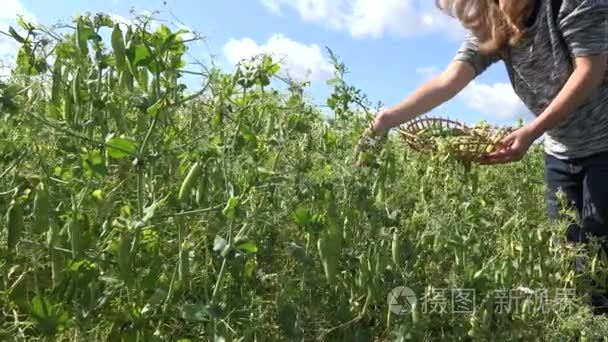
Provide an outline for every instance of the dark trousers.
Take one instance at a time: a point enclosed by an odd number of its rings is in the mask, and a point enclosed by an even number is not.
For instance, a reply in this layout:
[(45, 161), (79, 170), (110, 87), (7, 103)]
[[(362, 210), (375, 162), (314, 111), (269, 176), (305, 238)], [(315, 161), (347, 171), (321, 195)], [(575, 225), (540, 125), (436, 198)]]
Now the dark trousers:
[[(608, 151), (588, 157), (563, 161), (547, 154), (545, 162), (545, 174), (548, 187), (546, 202), (547, 202), (549, 218), (556, 219), (560, 218), (561, 204), (556, 193), (561, 190), (565, 196), (569, 205), (577, 212), (580, 218), (580, 224), (574, 223), (570, 225), (567, 231), (567, 240), (571, 242), (589, 243), (589, 237), (608, 238)], [(606, 251), (608, 243), (602, 243)]]

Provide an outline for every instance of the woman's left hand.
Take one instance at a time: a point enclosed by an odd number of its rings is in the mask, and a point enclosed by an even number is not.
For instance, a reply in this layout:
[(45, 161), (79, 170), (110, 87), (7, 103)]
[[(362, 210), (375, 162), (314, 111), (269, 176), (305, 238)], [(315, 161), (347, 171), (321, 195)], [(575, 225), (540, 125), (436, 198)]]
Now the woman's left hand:
[(537, 137), (529, 127), (524, 126), (509, 135), (500, 143), (501, 147), (495, 152), (487, 154), (482, 158), (481, 163), (487, 165), (504, 164), (519, 161), (523, 158)]

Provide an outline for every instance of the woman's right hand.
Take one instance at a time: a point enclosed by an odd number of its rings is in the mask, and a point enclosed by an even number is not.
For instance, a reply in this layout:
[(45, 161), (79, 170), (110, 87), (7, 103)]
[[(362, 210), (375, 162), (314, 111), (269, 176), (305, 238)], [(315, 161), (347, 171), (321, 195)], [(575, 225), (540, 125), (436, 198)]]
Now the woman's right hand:
[(375, 155), (381, 143), (387, 135), (387, 128), (383, 127), (382, 122), (382, 113), (376, 117), (367, 129), (365, 130), (355, 148), (355, 154), (356, 166), (369, 166), (374, 163)]

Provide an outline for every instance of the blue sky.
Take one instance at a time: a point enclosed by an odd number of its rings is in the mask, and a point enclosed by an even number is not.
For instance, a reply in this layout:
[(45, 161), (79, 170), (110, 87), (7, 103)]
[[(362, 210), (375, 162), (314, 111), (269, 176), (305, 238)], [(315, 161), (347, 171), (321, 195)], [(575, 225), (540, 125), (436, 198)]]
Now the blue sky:
[[(73, 0), (53, 1), (31, 0), (3, 0), (3, 11), (0, 15), (0, 30), (13, 21), (16, 14), (26, 14), (43, 24), (50, 24), (84, 12), (107, 12), (130, 19), (130, 8), (140, 13), (145, 10), (159, 10), (158, 18), (176, 24), (170, 11), (186, 26), (201, 33), (219, 65), (229, 70), (240, 59), (260, 53), (271, 53), (286, 64), (283, 70), (298, 78), (306, 78), (312, 81), (310, 92), (315, 102), (322, 103), (329, 90), (323, 83), (331, 73), (324, 47), (328, 46), (338, 54), (351, 70), (347, 80), (365, 91), (373, 101), (381, 101), (387, 106), (393, 105), (427, 79), (438, 72), (451, 61), (465, 33), (456, 22), (437, 11), (429, 0), (224, 0), (218, 1), (168, 0), (166, 7), (161, 0), (112, 0), (89, 2)], [(499, 63), (488, 70), (456, 98), (438, 109), (434, 113), (473, 122), (483, 119), (500, 124), (510, 124), (517, 118), (528, 115), (524, 107), (512, 92), (503, 64)], [(207, 60), (209, 53), (204, 44), (192, 47), (192, 53), (200, 59)], [(0, 40), (0, 54), (4, 56), (11, 53), (13, 47), (3, 36)]]

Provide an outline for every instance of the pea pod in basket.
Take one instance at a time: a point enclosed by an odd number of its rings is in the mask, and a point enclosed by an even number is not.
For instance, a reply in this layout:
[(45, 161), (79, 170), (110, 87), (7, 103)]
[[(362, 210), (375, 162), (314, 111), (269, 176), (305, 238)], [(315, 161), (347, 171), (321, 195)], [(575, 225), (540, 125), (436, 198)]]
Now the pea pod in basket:
[(432, 153), (449, 154), (459, 160), (471, 162), (480, 162), (484, 155), (496, 151), (499, 147), (501, 141), (513, 131), (509, 128), (498, 128), (485, 124), (481, 124), (471, 127), (457, 121), (443, 118), (425, 117), (407, 122), (399, 131), (405, 143), (418, 152)]

